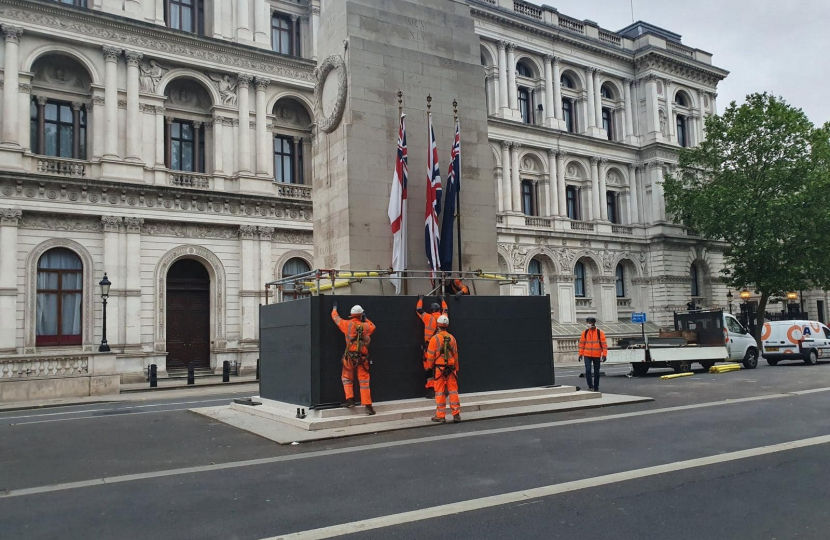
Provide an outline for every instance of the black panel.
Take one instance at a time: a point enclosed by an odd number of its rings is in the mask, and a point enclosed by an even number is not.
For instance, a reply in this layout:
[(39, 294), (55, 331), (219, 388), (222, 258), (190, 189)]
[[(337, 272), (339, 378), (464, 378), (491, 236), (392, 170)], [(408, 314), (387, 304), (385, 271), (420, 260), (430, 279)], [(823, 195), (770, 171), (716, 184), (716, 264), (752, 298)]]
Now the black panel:
[[(331, 319), (332, 304), (337, 300), (341, 316), (346, 318), (353, 304), (361, 304), (368, 318), (378, 326), (370, 346), (372, 393), (374, 402), (423, 396), (424, 377), (421, 361), (423, 326), (415, 311), (417, 297), (365, 296), (322, 296), (263, 307), (261, 397), (305, 405), (344, 401), (343, 390), (340, 382), (341, 366), (340, 360), (345, 348), (344, 338)], [(548, 297), (501, 297), (468, 296), (448, 298), (451, 324), (450, 331), (459, 342), (460, 384), (462, 392), (501, 390), (549, 385), (554, 383), (549, 301)], [(427, 298), (426, 306), (437, 300)]]

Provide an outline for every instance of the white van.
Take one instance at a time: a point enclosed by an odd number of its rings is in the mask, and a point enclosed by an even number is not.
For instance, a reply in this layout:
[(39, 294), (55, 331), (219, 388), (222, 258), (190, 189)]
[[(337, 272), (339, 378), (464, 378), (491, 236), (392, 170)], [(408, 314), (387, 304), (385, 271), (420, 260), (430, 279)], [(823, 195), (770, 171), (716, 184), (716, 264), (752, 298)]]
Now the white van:
[(775, 366), (781, 360), (791, 360), (799, 359), (810, 365), (815, 365), (820, 358), (825, 359), (830, 358), (830, 328), (820, 322), (800, 320), (789, 320), (785, 321), (771, 321), (764, 324), (762, 333), (763, 355), (769, 365)]

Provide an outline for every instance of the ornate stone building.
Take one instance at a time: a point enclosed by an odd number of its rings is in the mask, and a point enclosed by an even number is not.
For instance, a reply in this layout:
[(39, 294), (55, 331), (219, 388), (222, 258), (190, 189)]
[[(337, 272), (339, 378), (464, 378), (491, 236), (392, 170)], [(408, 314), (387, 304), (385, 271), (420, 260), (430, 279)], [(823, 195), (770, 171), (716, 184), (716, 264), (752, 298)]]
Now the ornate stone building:
[[(217, 370), (226, 359), (252, 369), (257, 357), (257, 309), (265, 300), (262, 283), (313, 266), (311, 190), (322, 174), (314, 170), (315, 130), (329, 115), (315, 100), (318, 20), (327, 0), (0, 0), (0, 22), (4, 36), (0, 173), (0, 377), (93, 371), (102, 332), (102, 305), (98, 283), (105, 274), (112, 283), (107, 306), (108, 367), (137, 381), (151, 362), (172, 371), (190, 362)], [(693, 298), (699, 305), (723, 305), (727, 289), (718, 278), (724, 246), (705, 242), (667, 220), (659, 179), (673, 166), (678, 146), (694, 145), (704, 137), (703, 118), (716, 110), (716, 86), (728, 73), (714, 66), (710, 54), (683, 44), (677, 34), (640, 22), (616, 32), (519, 0), (467, 0), (480, 38), (494, 166), (491, 185), (498, 199), (497, 229), (501, 270), (543, 272), (545, 283), (531, 291), (505, 285), (503, 294), (550, 294), (557, 352), (571, 352), (583, 317), (595, 314), (610, 334), (630, 331), (625, 321), (633, 310), (644, 310), (660, 325)], [(395, 133), (396, 119), (390, 115), (388, 132)], [(420, 157), (410, 156), (411, 172)], [(438, 141), (448, 151), (450, 139)]]

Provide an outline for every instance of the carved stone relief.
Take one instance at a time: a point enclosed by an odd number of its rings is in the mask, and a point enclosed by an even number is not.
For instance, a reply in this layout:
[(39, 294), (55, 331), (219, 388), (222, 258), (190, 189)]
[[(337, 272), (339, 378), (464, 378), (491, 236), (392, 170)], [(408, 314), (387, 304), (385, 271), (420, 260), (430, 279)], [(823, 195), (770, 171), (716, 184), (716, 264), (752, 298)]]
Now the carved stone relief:
[(206, 90), (198, 83), (190, 79), (182, 78), (172, 81), (166, 88), (165, 93), (168, 97), (168, 107), (189, 110), (204, 113), (210, 110), (212, 102), (210, 97)]
[(139, 80), (139, 87), (141, 92), (156, 93), (161, 77), (170, 69), (163, 66), (153, 59), (142, 61), (139, 66), (140, 71)]
[(37, 86), (43, 86), (55, 88), (60, 90), (73, 89), (85, 92), (89, 90), (91, 80), (86, 70), (76, 61), (68, 57), (60, 55), (48, 55), (37, 59), (32, 68), (34, 74), (33, 83)]
[(347, 80), (346, 65), (342, 57), (333, 55), (325, 59), (315, 71), (316, 83), (314, 91), (315, 105), (315, 115), (319, 129), (326, 133), (330, 133), (339, 125), (344, 111), (347, 92)]

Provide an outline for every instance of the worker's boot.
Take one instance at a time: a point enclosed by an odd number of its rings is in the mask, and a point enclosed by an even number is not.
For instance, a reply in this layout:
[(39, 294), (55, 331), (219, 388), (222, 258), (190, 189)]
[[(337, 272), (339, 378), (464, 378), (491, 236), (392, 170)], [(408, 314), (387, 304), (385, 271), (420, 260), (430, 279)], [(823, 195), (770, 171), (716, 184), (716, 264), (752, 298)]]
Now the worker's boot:
[(349, 398), (346, 400), (345, 407), (348, 408), (353, 408), (355, 405), (354, 399), (353, 398)]
[(371, 404), (365, 406), (365, 411), (366, 415), (374, 415), (377, 413), (376, 412)]
[(458, 423), (461, 422), (461, 418), (460, 413), (459, 414), (453, 415), (453, 421), (454, 423)]
[(445, 423), (445, 418), (440, 418), (436, 416), (434, 416), (431, 420), (432, 422), (439, 423)]

